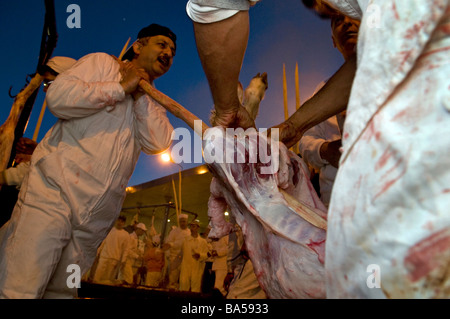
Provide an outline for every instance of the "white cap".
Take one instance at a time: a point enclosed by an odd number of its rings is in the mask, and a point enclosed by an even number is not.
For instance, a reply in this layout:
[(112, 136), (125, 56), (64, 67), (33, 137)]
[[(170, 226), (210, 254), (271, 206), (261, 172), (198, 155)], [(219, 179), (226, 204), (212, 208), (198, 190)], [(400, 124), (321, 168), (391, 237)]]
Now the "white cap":
[(188, 215), (186, 214), (180, 214), (178, 217), (178, 219), (183, 219), (181, 218), (188, 219)]
[(136, 228), (139, 228), (145, 231), (147, 231), (147, 229), (145, 225), (146, 224), (140, 223), (139, 222), (136, 226)]
[(57, 56), (52, 58), (47, 62), (47, 66), (49, 67), (59, 74), (65, 71), (73, 66), (73, 65), (78, 61), (72, 58), (61, 56)]

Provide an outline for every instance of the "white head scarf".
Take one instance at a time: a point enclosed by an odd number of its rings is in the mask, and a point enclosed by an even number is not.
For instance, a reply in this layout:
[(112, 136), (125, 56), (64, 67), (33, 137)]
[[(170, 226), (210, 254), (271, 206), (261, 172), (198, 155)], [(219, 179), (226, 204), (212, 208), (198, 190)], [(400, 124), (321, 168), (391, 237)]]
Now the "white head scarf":
[(47, 66), (49, 67), (59, 74), (65, 71), (70, 68), (77, 62), (75, 59), (67, 57), (59, 56), (57, 56), (52, 58), (47, 62)]

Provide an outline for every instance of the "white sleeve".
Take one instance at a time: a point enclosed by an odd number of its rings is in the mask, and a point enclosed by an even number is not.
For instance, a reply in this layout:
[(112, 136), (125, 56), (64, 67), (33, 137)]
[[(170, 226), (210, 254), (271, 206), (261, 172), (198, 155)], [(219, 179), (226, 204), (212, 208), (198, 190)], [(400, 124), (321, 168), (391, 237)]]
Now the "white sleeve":
[(166, 114), (166, 110), (149, 96), (145, 94), (138, 99), (134, 104), (134, 109), (136, 124), (136, 136), (139, 141), (142, 151), (147, 154), (156, 154), (164, 151), (171, 145), (173, 128)]
[(248, 10), (250, 6), (254, 4), (260, 0), (240, 0), (228, 1), (206, 0), (188, 0), (186, 7), (186, 11), (188, 15), (194, 22), (203, 23), (211, 23), (220, 21), (228, 18), (243, 10)]
[(319, 170), (323, 166), (329, 164), (326, 160), (322, 159), (320, 155), (320, 149), (323, 144), (327, 141), (323, 136), (319, 124), (318, 124), (305, 132), (299, 143), (299, 151), (303, 159), (310, 165)]
[(18, 165), (18, 166), (9, 168), (4, 171), (4, 175), (6, 180), (7, 185), (15, 185), (20, 187), (24, 178), (24, 176), (28, 173), (30, 165), (30, 162), (23, 162)]
[(49, 110), (58, 118), (65, 119), (84, 117), (94, 114), (106, 107), (113, 107), (118, 102), (122, 101), (125, 97), (125, 93), (117, 77), (119, 65), (114, 61), (112, 57), (104, 53), (94, 53), (81, 58), (71, 69), (57, 76), (47, 92), (46, 98)]

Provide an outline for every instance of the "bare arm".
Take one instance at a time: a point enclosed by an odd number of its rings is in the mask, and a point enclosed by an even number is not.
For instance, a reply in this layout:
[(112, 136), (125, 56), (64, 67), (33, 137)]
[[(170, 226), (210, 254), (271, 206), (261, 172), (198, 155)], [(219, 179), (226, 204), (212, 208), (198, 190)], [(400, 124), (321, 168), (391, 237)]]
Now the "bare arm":
[(289, 119), (274, 127), (280, 129), (280, 140), (288, 147), (293, 146), (302, 136), (306, 130), (334, 115), (335, 115), (346, 109), (349, 99), (351, 89), (356, 69), (356, 56), (348, 59), (339, 70), (335, 73), (321, 90), (310, 99), (303, 104)]
[(206, 75), (208, 80), (216, 110), (219, 125), (228, 126), (240, 126), (246, 128), (254, 125), (247, 112), (241, 107), (238, 96), (237, 91), (239, 76), (247, 44), (249, 33), (249, 18), (248, 11), (241, 11), (227, 19), (217, 22), (205, 24), (194, 22), (194, 29), (198, 52)]

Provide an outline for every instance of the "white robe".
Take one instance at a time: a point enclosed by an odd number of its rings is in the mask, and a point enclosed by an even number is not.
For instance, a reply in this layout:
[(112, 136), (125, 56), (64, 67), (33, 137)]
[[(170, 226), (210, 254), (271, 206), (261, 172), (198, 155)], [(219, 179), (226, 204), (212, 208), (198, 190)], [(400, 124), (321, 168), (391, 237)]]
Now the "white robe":
[(94, 280), (96, 282), (104, 282), (113, 283), (117, 278), (120, 266), (124, 264), (127, 258), (127, 251), (130, 239), (130, 235), (126, 230), (113, 227), (99, 248), (98, 253), (99, 257), (99, 261), (95, 271)]
[(79, 266), (81, 276), (93, 263), (97, 249), (117, 220), (125, 195), (125, 190), (141, 151), (151, 155), (169, 148), (173, 129), (166, 115), (164, 108), (145, 95), (136, 101), (126, 94), (119, 83), (121, 77), (118, 63), (109, 55), (102, 53), (94, 53), (81, 58), (72, 68), (58, 76), (49, 89), (46, 97), (49, 110), (59, 119), (38, 145), (33, 154), (29, 173), (23, 182), (17, 203), (7, 226), (5, 238), (0, 247), (0, 296), (7, 298), (73, 297), (77, 290), (67, 283), (69, 265)]
[(404, 1), (382, 0), (365, 0), (328, 0), (355, 19), (362, 16), (357, 51), (358, 65), (347, 110), (343, 136), (343, 153), (332, 193), (328, 217), (328, 227), (326, 251), (327, 298), (449, 298), (450, 278), (447, 273), (450, 257), (450, 216), (448, 209), (450, 202), (450, 81), (449, 0), (412, 0)]

